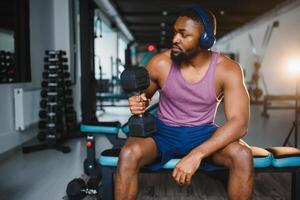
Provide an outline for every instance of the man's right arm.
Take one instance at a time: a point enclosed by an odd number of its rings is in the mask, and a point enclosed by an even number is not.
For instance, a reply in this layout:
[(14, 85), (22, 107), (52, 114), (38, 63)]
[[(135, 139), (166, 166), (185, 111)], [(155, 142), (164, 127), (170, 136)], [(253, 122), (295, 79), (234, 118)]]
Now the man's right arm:
[(159, 88), (158, 79), (158, 75), (159, 71), (158, 67), (160, 56), (159, 54), (151, 58), (151, 59), (148, 63), (146, 67), (147, 70), (149, 75), (150, 83), (149, 87), (146, 90), (142, 91), (146, 93), (146, 95), (147, 99), (151, 99), (152, 97)]
[(163, 53), (160, 53), (151, 58), (146, 67), (147, 70), (149, 75), (150, 83), (149, 87), (146, 90), (142, 91), (140, 96), (133, 96), (129, 98), (129, 106), (132, 114), (136, 114), (136, 115), (144, 113), (144, 112), (146, 108), (150, 103), (150, 101), (152, 97), (159, 88), (159, 75), (165, 61)]

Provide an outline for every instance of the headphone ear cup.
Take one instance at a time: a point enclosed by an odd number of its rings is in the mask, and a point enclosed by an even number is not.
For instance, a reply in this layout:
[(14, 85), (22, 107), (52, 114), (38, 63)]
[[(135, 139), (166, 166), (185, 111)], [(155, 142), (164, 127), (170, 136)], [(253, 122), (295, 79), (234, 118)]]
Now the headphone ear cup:
[(207, 49), (211, 48), (214, 45), (215, 41), (215, 37), (213, 36), (209, 36), (209, 34), (208, 34), (204, 31), (201, 35), (199, 39), (199, 43), (201, 48), (203, 49)]

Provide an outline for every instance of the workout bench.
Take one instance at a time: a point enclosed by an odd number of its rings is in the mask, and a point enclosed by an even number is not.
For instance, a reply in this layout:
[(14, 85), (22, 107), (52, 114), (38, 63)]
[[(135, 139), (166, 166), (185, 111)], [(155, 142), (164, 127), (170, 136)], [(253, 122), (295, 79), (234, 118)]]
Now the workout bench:
[[(113, 177), (116, 170), (120, 148), (109, 149), (102, 152), (98, 160), (95, 159), (95, 142), (93, 137), (93, 133), (108, 134), (116, 138), (121, 129), (124, 133), (128, 133), (128, 127), (127, 123), (122, 126), (118, 123), (111, 124), (107, 123), (100, 126), (94, 125), (81, 125), (81, 131), (87, 133), (87, 142), (93, 142), (93, 148), (88, 148), (87, 169), (89, 176), (101, 173), (102, 177), (102, 186), (99, 191), (101, 198), (107, 200), (114, 200), (114, 181)], [(251, 147), (253, 154), (255, 173), (280, 173), (285, 172), (292, 173), (292, 182), (291, 199), (296, 200), (300, 199), (300, 150), (292, 147), (273, 147), (265, 149), (257, 147)], [(208, 159), (204, 159), (199, 169), (196, 173), (204, 173), (208, 174), (221, 173), (228, 173), (228, 169), (224, 167), (215, 165), (216, 169), (212, 171), (204, 171), (203, 168), (206, 165), (214, 165), (209, 157)], [(176, 159), (173, 159), (166, 163), (160, 171), (154, 172), (149, 171), (145, 168), (141, 169), (141, 173), (172, 173), (172, 170), (180, 160), (180, 158)], [(155, 114), (157, 109), (157, 105), (153, 105), (146, 111), (152, 114)], [(98, 164), (99, 168), (92, 166), (97, 166)]]

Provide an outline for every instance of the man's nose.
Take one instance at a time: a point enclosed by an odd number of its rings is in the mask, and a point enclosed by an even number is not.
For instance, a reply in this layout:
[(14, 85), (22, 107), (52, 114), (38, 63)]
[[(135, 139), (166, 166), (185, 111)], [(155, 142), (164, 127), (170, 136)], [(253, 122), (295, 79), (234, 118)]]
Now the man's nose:
[(173, 38), (173, 42), (172, 40), (173, 44), (176, 44), (180, 43), (181, 39), (180, 40), (179, 34), (175, 34)]

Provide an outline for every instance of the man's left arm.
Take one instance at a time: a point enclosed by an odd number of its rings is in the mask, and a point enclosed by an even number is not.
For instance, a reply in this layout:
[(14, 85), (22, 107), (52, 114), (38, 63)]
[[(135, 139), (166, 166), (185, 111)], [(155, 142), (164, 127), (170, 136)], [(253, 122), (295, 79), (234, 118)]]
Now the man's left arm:
[(192, 176), (198, 168), (203, 158), (207, 157), (219, 150), (223, 148), (233, 142), (238, 140), (243, 137), (246, 133), (248, 128), (249, 112), (249, 96), (246, 89), (244, 82), (243, 74), (241, 68), (237, 63), (234, 63), (230, 66), (226, 66), (226, 74), (223, 74), (225, 78), (223, 82), (224, 104), (225, 113), (227, 121), (225, 124), (218, 128), (211, 138), (200, 145), (194, 149), (178, 163), (176, 167), (173, 172), (173, 176), (178, 183), (184, 184), (185, 181), (189, 183)]
[(243, 74), (241, 68), (238, 64), (234, 63), (229, 69), (226, 77), (224, 81), (224, 85), (223, 89), (224, 93), (224, 109), (227, 122), (223, 125), (217, 129), (217, 131), (213, 134), (211, 138), (193, 150), (192, 153), (198, 154), (200, 157), (200, 159), (207, 157), (218, 150), (223, 148), (233, 142), (238, 140), (244, 136), (247, 132), (248, 128), (249, 114), (249, 96), (246, 88), (244, 82)]

